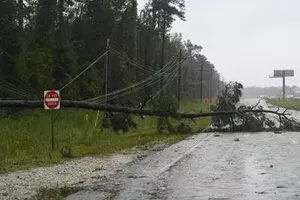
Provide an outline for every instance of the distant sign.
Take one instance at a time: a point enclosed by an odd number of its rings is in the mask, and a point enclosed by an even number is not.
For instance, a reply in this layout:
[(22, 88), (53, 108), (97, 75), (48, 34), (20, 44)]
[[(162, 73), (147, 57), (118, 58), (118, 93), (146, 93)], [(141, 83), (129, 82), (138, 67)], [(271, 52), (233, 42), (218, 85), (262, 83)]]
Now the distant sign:
[(294, 75), (294, 70), (274, 70), (274, 75), (275, 79), (277, 77), (285, 77), (283, 76), (288, 77), (293, 77)]
[(52, 90), (48, 91), (44, 91), (44, 109), (47, 110), (53, 110), (60, 109), (60, 92), (56, 90)]

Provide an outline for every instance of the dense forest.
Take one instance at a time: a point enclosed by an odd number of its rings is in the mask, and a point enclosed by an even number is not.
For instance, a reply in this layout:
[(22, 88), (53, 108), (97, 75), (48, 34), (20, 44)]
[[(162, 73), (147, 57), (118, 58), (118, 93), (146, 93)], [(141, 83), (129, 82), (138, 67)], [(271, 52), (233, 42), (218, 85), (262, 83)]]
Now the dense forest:
[(185, 0), (149, 0), (139, 13), (136, 0), (0, 0), (0, 99), (42, 99), (43, 90), (50, 89), (60, 89), (68, 83), (78, 74), (89, 67), (88, 71), (65, 88), (61, 95), (65, 99), (86, 100), (91, 99), (98, 102), (103, 102), (103, 98), (111, 104), (119, 104), (133, 106), (152, 100), (158, 96), (171, 96), (186, 100), (205, 98), (215, 98), (225, 84), (220, 80), (220, 76), (213, 64), (201, 53), (202, 47), (189, 41), (183, 41), (181, 34), (171, 34), (172, 23), (176, 20), (185, 20)]

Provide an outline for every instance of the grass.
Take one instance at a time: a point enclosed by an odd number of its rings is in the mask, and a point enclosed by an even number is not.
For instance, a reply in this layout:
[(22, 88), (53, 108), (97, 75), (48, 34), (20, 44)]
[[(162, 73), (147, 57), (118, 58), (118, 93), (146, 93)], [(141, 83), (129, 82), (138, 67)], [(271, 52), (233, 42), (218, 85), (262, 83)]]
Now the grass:
[(284, 101), (284, 100), (275, 99), (271, 99), (267, 101), (267, 103), (275, 105), (289, 109), (298, 110), (300, 110), (300, 99), (288, 99)]
[(183, 112), (209, 112), (210, 110), (210, 105), (201, 103), (201, 100), (191, 100), (189, 101), (185, 101), (181, 103), (180, 107), (180, 111)]
[[(134, 120), (137, 124), (137, 129), (130, 129), (127, 133), (119, 132), (114, 132), (107, 129), (95, 128), (95, 123), (97, 111), (74, 109), (63, 109), (54, 112), (56, 116), (55, 131), (55, 139), (57, 147), (56, 151), (51, 151), (51, 124), (50, 126), (51, 112), (39, 109), (33, 110), (24, 110), (17, 113), (16, 115), (0, 119), (0, 173), (23, 169), (28, 169), (36, 167), (59, 163), (74, 157), (91, 156), (102, 156), (128, 149), (138, 145), (142, 145), (156, 141), (161, 141), (172, 144), (177, 142), (185, 138), (190, 135), (175, 134), (158, 134), (156, 127), (157, 117), (146, 117), (143, 119), (139, 116), (133, 116)], [(185, 120), (175, 121), (177, 120), (171, 120), (173, 124), (178, 124), (181, 122), (189, 123), (194, 133), (206, 127), (210, 124), (211, 118), (202, 118), (195, 121)], [(208, 106), (199, 105), (196, 101), (191, 103), (185, 102), (182, 107), (182, 111), (198, 111), (200, 107), (208, 110)], [(72, 150), (72, 156), (62, 156), (60, 152), (62, 146)], [(104, 113), (100, 113), (101, 118)]]

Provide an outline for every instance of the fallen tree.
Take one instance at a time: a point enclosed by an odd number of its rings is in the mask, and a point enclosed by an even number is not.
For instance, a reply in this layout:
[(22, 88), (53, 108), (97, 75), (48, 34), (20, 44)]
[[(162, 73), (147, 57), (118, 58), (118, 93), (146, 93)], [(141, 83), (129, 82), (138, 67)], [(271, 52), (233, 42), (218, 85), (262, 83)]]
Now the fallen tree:
[[(258, 109), (248, 109), (244, 110), (224, 111), (206, 112), (202, 113), (190, 113), (168, 112), (156, 110), (144, 110), (133, 108), (121, 107), (110, 105), (106, 105), (81, 101), (63, 100), (60, 105), (64, 108), (73, 108), (88, 109), (104, 111), (109, 112), (124, 113), (140, 115), (153, 116), (180, 118), (191, 119), (203, 117), (228, 115), (230, 116), (234, 115), (238, 115), (248, 113), (270, 113), (276, 115), (281, 118), (288, 119), (289, 114), (285, 112), (287, 111), (282, 112), (270, 110)], [(42, 100), (0, 100), (0, 108), (43, 108), (44, 104)]]
[[(229, 126), (232, 132), (239, 131), (249, 131), (253, 132), (271, 130), (290, 130), (295, 131), (300, 130), (300, 124), (296, 120), (291, 117), (286, 117), (291, 115), (287, 113), (287, 109), (281, 112), (279, 108), (276, 110), (265, 110), (260, 104), (260, 99), (256, 104), (252, 106), (248, 105), (239, 105), (240, 99), (242, 97), (242, 93), (243, 85), (237, 82), (228, 82), (225, 86), (220, 95), (218, 96), (216, 105), (213, 106), (213, 111), (217, 112), (220, 111), (227, 111), (228, 115), (216, 115), (213, 119), (213, 126), (218, 128), (213, 130), (221, 130)], [(265, 114), (276, 114), (279, 118), (273, 119)]]

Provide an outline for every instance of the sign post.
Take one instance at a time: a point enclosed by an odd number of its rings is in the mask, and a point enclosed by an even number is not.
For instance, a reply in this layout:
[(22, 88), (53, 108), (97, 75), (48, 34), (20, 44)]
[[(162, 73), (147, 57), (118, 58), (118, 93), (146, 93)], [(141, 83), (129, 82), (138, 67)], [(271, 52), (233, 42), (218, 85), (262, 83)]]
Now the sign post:
[(55, 115), (54, 110), (56, 110), (60, 109), (60, 103), (61, 105), (60, 98), (60, 92), (56, 90), (51, 90), (49, 91), (44, 91), (44, 109), (46, 110), (50, 110), (51, 112), (51, 141), (52, 151), (56, 149), (55, 138), (54, 130), (55, 122)]
[(283, 82), (283, 100), (287, 99), (286, 98), (286, 95), (285, 80), (286, 77), (293, 77), (294, 75), (294, 70), (274, 70), (274, 73), (272, 77), (269, 78), (282, 78)]

